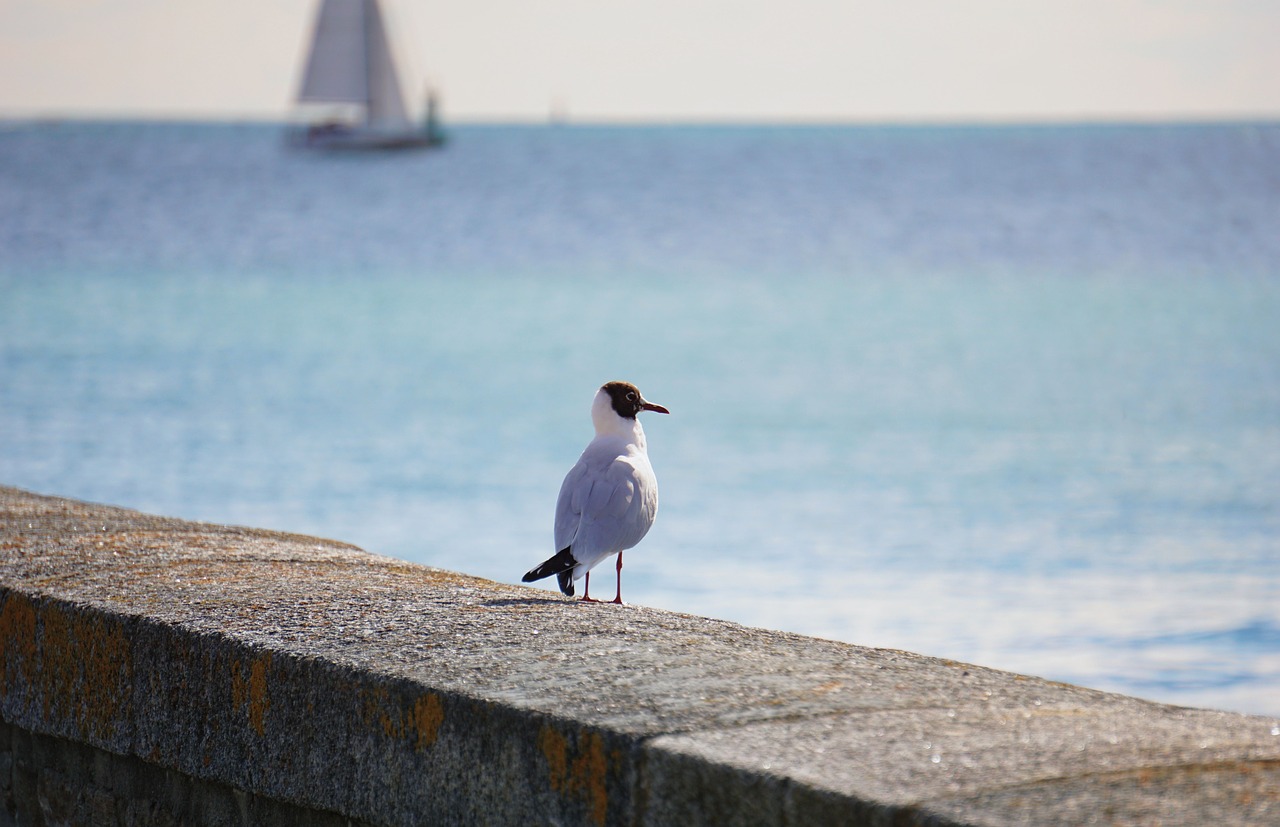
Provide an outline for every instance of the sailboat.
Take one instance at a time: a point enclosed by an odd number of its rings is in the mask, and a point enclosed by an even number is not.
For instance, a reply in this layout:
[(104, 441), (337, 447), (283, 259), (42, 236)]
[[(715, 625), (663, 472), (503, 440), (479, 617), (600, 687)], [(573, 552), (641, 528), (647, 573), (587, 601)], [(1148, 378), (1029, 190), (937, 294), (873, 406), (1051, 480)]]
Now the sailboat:
[(298, 98), (300, 109), (319, 115), (290, 130), (290, 143), (299, 147), (341, 150), (375, 150), (421, 148), (441, 145), (445, 139), (438, 125), (435, 93), (429, 93), (424, 123), (414, 124), (408, 115), (386, 29), (385, 18), (377, 0), (322, 0), (316, 18), (310, 50)]

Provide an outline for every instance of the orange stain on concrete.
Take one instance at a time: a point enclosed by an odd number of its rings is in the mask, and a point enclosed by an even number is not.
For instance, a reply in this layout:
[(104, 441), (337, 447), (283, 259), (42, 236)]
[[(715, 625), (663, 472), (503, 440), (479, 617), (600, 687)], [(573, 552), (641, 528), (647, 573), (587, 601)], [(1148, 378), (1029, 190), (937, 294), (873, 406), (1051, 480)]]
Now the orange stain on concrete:
[(250, 726), (260, 736), (264, 736), (266, 715), (271, 705), (268, 682), (268, 673), (272, 660), (272, 653), (266, 653), (250, 662), (247, 677), (241, 660), (234, 660), (231, 665), (231, 696), (232, 704), (236, 709), (247, 708), (247, 715)]
[(75, 722), (82, 736), (101, 740), (111, 735), (119, 721), (127, 718), (132, 678), (132, 652), (122, 623), (113, 618), (87, 617), (58, 605), (41, 606), (22, 594), (10, 593), (0, 609), (0, 697), (19, 692), (41, 698), (41, 714), (49, 721), (57, 710)]
[(544, 725), (539, 734), (538, 745), (547, 761), (552, 789), (559, 793), (563, 793), (568, 775), (567, 740), (557, 731), (548, 725)]
[(363, 719), (367, 725), (379, 727), (387, 739), (410, 740), (417, 751), (421, 752), (435, 743), (444, 720), (444, 707), (440, 695), (434, 692), (429, 692), (414, 699), (412, 703), (407, 705), (401, 696), (395, 695), (386, 687), (360, 688)]
[(575, 748), (571, 750), (568, 739), (549, 725), (544, 725), (539, 735), (538, 745), (547, 761), (551, 786), (554, 791), (563, 796), (580, 799), (587, 807), (593, 822), (598, 825), (604, 825), (607, 814), (607, 779), (608, 765), (602, 738), (598, 733), (582, 732)]
[(10, 692), (30, 685), (37, 652), (36, 623), (36, 610), (30, 599), (14, 591), (8, 595), (0, 609), (0, 698), (7, 698)]
[(267, 671), (271, 664), (272, 655), (268, 653), (258, 658), (250, 665), (250, 673), (248, 687), (249, 723), (260, 737), (265, 733), (265, 718), (271, 704), (268, 690)]
[(410, 721), (415, 737), (417, 751), (421, 751), (434, 744), (438, 737), (439, 731), (444, 719), (443, 703), (437, 693), (429, 693), (414, 700)]

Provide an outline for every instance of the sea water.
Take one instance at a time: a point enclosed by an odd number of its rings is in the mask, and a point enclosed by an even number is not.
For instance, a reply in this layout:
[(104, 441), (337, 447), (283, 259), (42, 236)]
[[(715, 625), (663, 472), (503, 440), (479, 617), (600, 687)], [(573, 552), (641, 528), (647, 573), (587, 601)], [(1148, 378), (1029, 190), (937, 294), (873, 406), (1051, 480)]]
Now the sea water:
[[(1280, 123), (992, 127), (650, 127), (458, 126), (444, 151), (359, 157), (287, 152), (275, 126), (64, 122), (0, 126), (0, 483), (166, 514), (336, 537), (384, 554), (509, 582), (552, 553), (551, 520), (560, 480), (590, 437), (589, 400), (604, 380), (629, 379), (673, 414), (645, 418), (662, 510), (651, 535), (625, 558), (624, 596), (629, 602), (1006, 668), (1172, 702), (1280, 714)], [(595, 588), (612, 591), (612, 567), (600, 568)]]

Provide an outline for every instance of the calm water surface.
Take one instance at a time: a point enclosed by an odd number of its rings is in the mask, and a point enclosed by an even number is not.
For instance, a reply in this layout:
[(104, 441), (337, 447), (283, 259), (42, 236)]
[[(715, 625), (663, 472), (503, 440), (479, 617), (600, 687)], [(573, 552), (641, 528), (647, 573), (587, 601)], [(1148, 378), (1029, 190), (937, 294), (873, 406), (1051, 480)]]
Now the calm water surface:
[(268, 126), (76, 123), (0, 127), (0, 482), (172, 515), (334, 536), (378, 552), (510, 582), (551, 552), (551, 516), (560, 479), (590, 436), (589, 399), (602, 381), (625, 377), (674, 413), (646, 422), (663, 498), (657, 526), (627, 561), (628, 601), (1022, 671), (1173, 702), (1280, 714), (1280, 124), (938, 128), (459, 127), (443, 153), (353, 158), (288, 154)]

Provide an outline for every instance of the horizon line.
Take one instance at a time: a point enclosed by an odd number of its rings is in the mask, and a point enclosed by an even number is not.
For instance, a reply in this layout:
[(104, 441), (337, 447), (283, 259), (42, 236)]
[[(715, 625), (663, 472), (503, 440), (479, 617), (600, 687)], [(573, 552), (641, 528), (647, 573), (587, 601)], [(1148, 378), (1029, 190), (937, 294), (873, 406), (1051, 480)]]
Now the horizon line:
[[(444, 127), (499, 126), (599, 127), (766, 127), (836, 127), (1057, 126), (1122, 125), (1191, 125), (1280, 123), (1280, 112), (1196, 113), (1170, 113), (988, 114), (947, 115), (781, 116), (711, 115), (685, 116), (643, 115), (626, 116), (504, 115), (469, 115), (443, 119)], [(152, 110), (0, 111), (0, 123), (86, 122), (252, 124), (287, 126), (299, 122), (287, 113), (244, 112), (205, 113)]]

